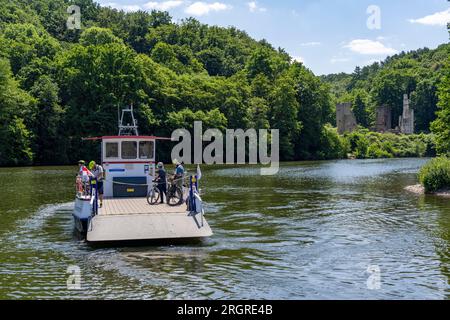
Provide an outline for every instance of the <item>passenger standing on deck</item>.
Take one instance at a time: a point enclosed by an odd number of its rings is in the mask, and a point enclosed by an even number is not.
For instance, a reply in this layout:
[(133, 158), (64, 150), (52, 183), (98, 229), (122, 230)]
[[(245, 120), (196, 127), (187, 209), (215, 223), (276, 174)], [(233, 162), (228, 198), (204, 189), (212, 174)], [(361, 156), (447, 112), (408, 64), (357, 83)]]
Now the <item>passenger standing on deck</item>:
[(184, 175), (185, 171), (183, 165), (177, 160), (174, 161), (176, 167), (175, 170), (174, 180), (176, 181), (176, 185), (183, 191), (183, 183)]
[(159, 162), (157, 165), (157, 170), (158, 168), (157, 175), (157, 176), (155, 180), (157, 183), (157, 188), (159, 189), (161, 198), (161, 203), (164, 203), (164, 196), (165, 194), (167, 198), (167, 187), (166, 172), (164, 168), (164, 166), (162, 162)]
[(97, 165), (95, 161), (91, 161), (89, 164), (89, 168), (92, 172), (94, 176), (97, 180), (97, 188), (99, 196), (100, 203), (100, 207), (102, 207), (103, 197), (104, 190), (103, 190), (104, 170), (102, 166), (98, 164)]
[(89, 192), (87, 183), (89, 182), (89, 177), (93, 177), (93, 174), (89, 171), (85, 165), (85, 161), (83, 160), (79, 160), (78, 163), (79, 167), (78, 176), (82, 184), (82, 190), (78, 190), (84, 192), (84, 196), (85, 195)]

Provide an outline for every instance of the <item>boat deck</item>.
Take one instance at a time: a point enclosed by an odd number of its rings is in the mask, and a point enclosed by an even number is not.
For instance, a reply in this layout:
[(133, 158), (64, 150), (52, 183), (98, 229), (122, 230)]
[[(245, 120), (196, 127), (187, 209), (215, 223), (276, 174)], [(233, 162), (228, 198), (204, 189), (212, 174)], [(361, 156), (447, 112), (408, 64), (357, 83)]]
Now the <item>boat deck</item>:
[(186, 213), (186, 204), (181, 204), (183, 205), (173, 207), (166, 204), (149, 205), (146, 198), (105, 198), (103, 201), (103, 206), (99, 210), (99, 215), (117, 215), (140, 214), (153, 214), (176, 213)]

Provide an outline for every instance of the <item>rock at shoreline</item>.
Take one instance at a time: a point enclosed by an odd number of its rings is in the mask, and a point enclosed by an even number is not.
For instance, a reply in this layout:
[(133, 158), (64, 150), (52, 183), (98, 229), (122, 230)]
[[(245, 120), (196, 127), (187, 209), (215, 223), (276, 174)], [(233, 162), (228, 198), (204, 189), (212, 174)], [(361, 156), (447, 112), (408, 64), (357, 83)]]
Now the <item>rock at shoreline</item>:
[[(416, 185), (414, 185), (405, 187), (405, 190), (417, 194), (425, 194), (425, 189), (422, 185), (418, 184)], [(450, 191), (448, 190), (441, 190), (443, 191), (434, 192), (429, 194), (434, 195), (445, 197), (450, 197)]]

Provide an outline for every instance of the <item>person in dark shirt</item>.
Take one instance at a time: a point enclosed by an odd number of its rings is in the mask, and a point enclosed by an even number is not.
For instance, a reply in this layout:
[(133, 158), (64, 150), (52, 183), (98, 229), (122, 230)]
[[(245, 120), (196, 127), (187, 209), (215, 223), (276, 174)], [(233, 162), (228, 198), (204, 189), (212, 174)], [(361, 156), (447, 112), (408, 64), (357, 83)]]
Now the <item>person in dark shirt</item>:
[(166, 172), (164, 168), (164, 166), (162, 162), (159, 162), (157, 165), (157, 176), (155, 180), (157, 182), (157, 186), (160, 192), (161, 199), (161, 203), (164, 203), (164, 195), (168, 196), (167, 195), (167, 189)]

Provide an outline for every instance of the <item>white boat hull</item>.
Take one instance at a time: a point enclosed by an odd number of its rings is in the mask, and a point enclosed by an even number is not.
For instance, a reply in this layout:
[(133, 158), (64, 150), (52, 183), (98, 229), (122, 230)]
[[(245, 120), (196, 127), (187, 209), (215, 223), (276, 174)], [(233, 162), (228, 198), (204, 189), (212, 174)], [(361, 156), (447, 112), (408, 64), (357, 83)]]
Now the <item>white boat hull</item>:
[(87, 199), (76, 197), (75, 202), (73, 214), (76, 229), (80, 232), (86, 232), (88, 221), (90, 219), (92, 211), (92, 205), (90, 199)]

